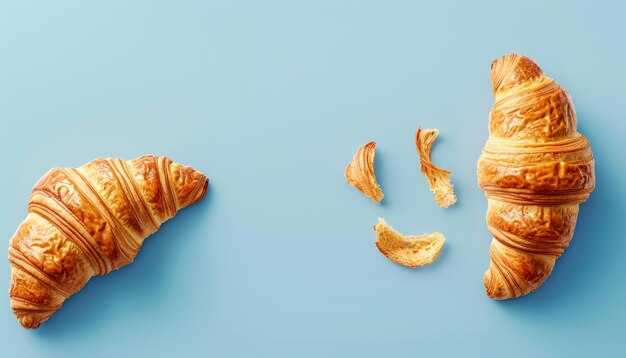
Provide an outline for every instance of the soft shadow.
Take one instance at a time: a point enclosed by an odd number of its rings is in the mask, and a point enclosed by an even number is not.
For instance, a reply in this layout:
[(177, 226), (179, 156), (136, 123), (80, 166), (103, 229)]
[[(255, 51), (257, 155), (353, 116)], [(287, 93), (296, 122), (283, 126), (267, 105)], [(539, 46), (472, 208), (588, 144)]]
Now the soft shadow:
[(106, 275), (93, 277), (82, 290), (67, 300), (62, 308), (33, 332), (35, 337), (45, 341), (53, 341), (62, 337), (77, 336), (83, 337), (90, 332), (97, 332), (97, 326), (107, 322), (108, 316), (118, 314), (113, 310), (120, 305), (115, 303), (120, 299), (128, 300), (134, 311), (141, 310), (152, 310), (155, 314), (159, 312), (159, 307), (168, 303), (168, 297), (159, 293), (166, 292), (176, 277), (167, 274), (171, 263), (181, 262), (175, 258), (183, 254), (184, 246), (194, 244), (190, 240), (198, 239), (201, 223), (208, 216), (213, 190), (211, 186), (205, 197), (201, 202), (182, 210), (173, 218), (163, 224), (159, 230), (145, 241), (138, 255), (132, 263)]

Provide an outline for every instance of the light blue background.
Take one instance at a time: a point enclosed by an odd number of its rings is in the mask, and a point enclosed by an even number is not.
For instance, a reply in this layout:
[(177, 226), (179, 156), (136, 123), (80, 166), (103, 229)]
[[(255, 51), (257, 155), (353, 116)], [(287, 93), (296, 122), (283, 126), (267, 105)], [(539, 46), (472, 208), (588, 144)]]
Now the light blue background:
[[(202, 203), (184, 211), (149, 239), (133, 264), (107, 276), (95, 278), (37, 331), (25, 331), (15, 322), (6, 294), (0, 295), (0, 337), (3, 357), (50, 356), (344, 356), (624, 356), (626, 332), (625, 171), (626, 133), (626, 7), (618, 3), (533, 2), (293, 1), (19, 1), (0, 4), (0, 135), (1, 171), (0, 235), (6, 244), (24, 215), (31, 186), (52, 166), (77, 166), (99, 156), (133, 158), (145, 153), (162, 154), (203, 171), (212, 179), (209, 194)], [(596, 159), (597, 189), (581, 210), (574, 239), (541, 291), (514, 301), (496, 302), (485, 297), (482, 276), (489, 263), (489, 234), (484, 221), (486, 201), (476, 185), (475, 164), (487, 136), (487, 120), (492, 100), (488, 69), (493, 59), (511, 51), (529, 55), (571, 92), (579, 116), (579, 130), (590, 139)], [(403, 233), (443, 232), (449, 240), (439, 260), (433, 266), (412, 270), (391, 263), (375, 249), (372, 227), (380, 216)], [(449, 210), (437, 208), (420, 171), (412, 137), (417, 125), (442, 131), (433, 153), (434, 162), (451, 170), (459, 202)], [(358, 146), (372, 139), (378, 142), (376, 170), (386, 198), (378, 207), (344, 182), (343, 171)], [(9, 286), (9, 262), (0, 259), (0, 289)]]

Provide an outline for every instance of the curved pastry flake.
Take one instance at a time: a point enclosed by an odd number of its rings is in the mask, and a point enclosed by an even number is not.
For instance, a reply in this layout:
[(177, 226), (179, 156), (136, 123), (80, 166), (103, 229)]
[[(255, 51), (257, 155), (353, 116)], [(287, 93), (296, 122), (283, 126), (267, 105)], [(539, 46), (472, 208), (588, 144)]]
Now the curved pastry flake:
[(436, 232), (431, 234), (427, 234), (404, 236), (396, 231), (380, 217), (378, 224), (373, 227), (376, 234), (376, 245), (382, 254), (392, 261), (398, 264), (413, 268), (430, 264), (438, 257), (445, 243), (445, 237), (440, 233)]
[(440, 207), (447, 208), (456, 203), (457, 198), (454, 193), (450, 178), (451, 172), (436, 166), (432, 163), (430, 155), (431, 149), (439, 132), (438, 129), (424, 129), (418, 128), (415, 139), (417, 151), (419, 155), (420, 165), (420, 170), (427, 178), (431, 192), (435, 195), (435, 201)]
[(382, 191), (379, 186), (375, 176), (374, 167), (374, 162), (376, 143), (377, 142), (371, 141), (360, 147), (354, 156), (352, 162), (348, 164), (344, 175), (347, 182), (379, 205), (384, 196)]

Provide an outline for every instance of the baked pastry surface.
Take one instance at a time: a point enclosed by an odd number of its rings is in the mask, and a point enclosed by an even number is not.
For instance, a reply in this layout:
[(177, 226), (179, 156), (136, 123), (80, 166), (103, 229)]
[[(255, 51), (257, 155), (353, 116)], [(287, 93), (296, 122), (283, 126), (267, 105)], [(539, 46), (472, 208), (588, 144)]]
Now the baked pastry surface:
[(375, 176), (374, 165), (376, 142), (372, 141), (361, 146), (354, 155), (352, 161), (348, 164), (344, 173), (345, 180), (349, 184), (369, 198), (377, 204), (380, 204), (384, 196)]
[(403, 235), (395, 230), (380, 217), (378, 224), (373, 227), (376, 235), (376, 245), (380, 252), (393, 262), (405, 266), (413, 268), (430, 264), (436, 260), (444, 246), (445, 242), (445, 236), (438, 232), (428, 234), (412, 235)]
[(177, 211), (201, 200), (208, 190), (208, 178), (195, 169), (172, 162), (169, 158), (146, 155), (130, 161), (120, 159), (102, 158), (94, 160), (78, 168), (54, 168), (44, 175), (33, 188), (29, 202), (27, 217), (19, 226), (11, 240), (8, 252), (11, 267), (10, 304), (20, 324), (27, 329), (36, 328), (60, 308), (66, 299), (78, 291), (95, 275), (104, 275), (133, 261), (146, 238), (159, 229), (161, 224), (176, 215)]
[(535, 62), (525, 56), (510, 54), (495, 60), (491, 67), (491, 80), (495, 100), (490, 114), (489, 137), (478, 162), (477, 173), (479, 186), (484, 190), (488, 201), (486, 220), (493, 237), (490, 250), (491, 263), (483, 278), (489, 297), (496, 299), (516, 298), (538, 289), (550, 274), (558, 257), (562, 254), (572, 238), (578, 214), (579, 203), (586, 201), (595, 186), (593, 155), (588, 140), (577, 131), (577, 118), (571, 99), (567, 91), (550, 78), (546, 76)]
[(427, 179), (431, 191), (435, 195), (434, 200), (439, 207), (446, 208), (456, 203), (457, 198), (454, 192), (450, 177), (451, 171), (439, 167), (433, 164), (431, 160), (431, 150), (436, 138), (439, 133), (438, 129), (424, 129), (418, 128), (415, 139), (417, 151), (419, 155), (420, 165), (420, 169)]

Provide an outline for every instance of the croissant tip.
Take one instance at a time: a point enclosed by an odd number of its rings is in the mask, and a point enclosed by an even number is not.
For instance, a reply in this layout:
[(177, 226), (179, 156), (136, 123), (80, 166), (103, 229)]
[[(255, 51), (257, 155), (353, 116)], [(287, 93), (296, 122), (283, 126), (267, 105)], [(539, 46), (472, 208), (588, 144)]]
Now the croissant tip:
[(201, 201), (206, 195), (208, 191), (209, 181), (209, 179), (205, 176), (203, 174), (202, 185), (201, 183), (202, 187), (200, 191), (199, 191), (194, 201), (194, 203)]
[(491, 268), (485, 272), (483, 278), (483, 282), (486, 290), (486, 294), (490, 299), (497, 300), (503, 300), (515, 298), (508, 295), (508, 291), (504, 290), (497, 290), (497, 283), (493, 282), (494, 278), (492, 275)]
[(539, 66), (535, 61), (524, 55), (514, 53), (510, 53), (502, 56), (494, 60), (491, 65), (491, 72), (490, 79), (494, 92), (507, 88), (511, 85), (518, 84), (543, 75), (543, 72)]
[(36, 323), (36, 324), (29, 325), (23, 324), (21, 324), (23, 328), (28, 329), (26, 330), (31, 330), (36, 329), (40, 327), (40, 323)]
[(192, 205), (197, 203), (201, 201), (206, 195), (208, 191), (209, 184), (209, 180), (203, 173), (197, 172), (201, 176), (198, 180), (196, 185), (196, 189), (190, 194), (188, 201), (188, 205)]
[(36, 329), (40, 327), (41, 323), (49, 318), (49, 316), (47, 317), (43, 320), (38, 320), (33, 317), (29, 315), (17, 315), (16, 313), (16, 316), (20, 325), (25, 329), (29, 330), (34, 329)]

